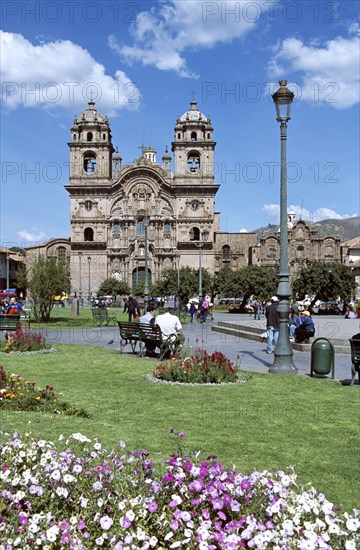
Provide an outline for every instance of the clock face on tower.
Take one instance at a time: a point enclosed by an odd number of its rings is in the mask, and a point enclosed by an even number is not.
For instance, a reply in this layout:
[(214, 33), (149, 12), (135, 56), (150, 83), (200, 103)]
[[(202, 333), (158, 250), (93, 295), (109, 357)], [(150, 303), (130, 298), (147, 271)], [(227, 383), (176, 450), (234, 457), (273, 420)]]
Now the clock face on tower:
[(191, 203), (191, 207), (193, 211), (199, 210), (198, 209), (200, 205), (199, 201), (195, 200)]

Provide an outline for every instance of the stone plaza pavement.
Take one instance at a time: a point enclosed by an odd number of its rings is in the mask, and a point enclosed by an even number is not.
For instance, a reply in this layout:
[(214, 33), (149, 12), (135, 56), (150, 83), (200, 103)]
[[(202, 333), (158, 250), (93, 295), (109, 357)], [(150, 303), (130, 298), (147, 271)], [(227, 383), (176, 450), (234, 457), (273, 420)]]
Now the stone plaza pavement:
[[(213, 321), (205, 324), (195, 323), (184, 324), (183, 331), (185, 338), (185, 343), (193, 352), (198, 346), (210, 352), (221, 351), (233, 361), (239, 360), (242, 369), (251, 372), (267, 373), (273, 362), (273, 355), (266, 354), (266, 340), (259, 342), (211, 331), (211, 326), (219, 321), (226, 321), (243, 324), (248, 323), (257, 325), (265, 330), (265, 319), (263, 315), (260, 321), (254, 321), (252, 316), (244, 314), (215, 313)], [(117, 326), (80, 329), (60, 329), (43, 331), (43, 333), (51, 343), (94, 345), (112, 349), (119, 353), (120, 345), (119, 331)], [(360, 319), (345, 319), (339, 316), (315, 317), (316, 331), (316, 338), (321, 337), (347, 340), (360, 331)], [(351, 356), (349, 355), (335, 353), (335, 378), (345, 384), (349, 384), (351, 380)], [(311, 352), (294, 351), (294, 363), (298, 369), (298, 375), (310, 375)], [(358, 376), (354, 382), (358, 388)]]

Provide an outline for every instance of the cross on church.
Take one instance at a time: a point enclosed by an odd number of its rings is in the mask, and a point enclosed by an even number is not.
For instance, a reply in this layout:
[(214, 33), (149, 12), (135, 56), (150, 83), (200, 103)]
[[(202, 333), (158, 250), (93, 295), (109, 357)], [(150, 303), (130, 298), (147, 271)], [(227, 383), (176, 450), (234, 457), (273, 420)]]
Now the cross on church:
[(195, 99), (196, 93), (194, 89), (192, 92), (192, 100), (195, 101)]

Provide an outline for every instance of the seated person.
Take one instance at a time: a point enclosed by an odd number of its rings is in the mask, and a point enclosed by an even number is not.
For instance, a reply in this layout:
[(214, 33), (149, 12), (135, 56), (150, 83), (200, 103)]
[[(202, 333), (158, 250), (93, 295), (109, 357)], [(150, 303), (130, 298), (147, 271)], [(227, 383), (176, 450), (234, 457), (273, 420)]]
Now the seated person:
[[(153, 326), (155, 323), (155, 318), (154, 314), (155, 308), (154, 306), (148, 306), (147, 311), (143, 316), (139, 318), (139, 322), (144, 324), (148, 324)], [(156, 344), (150, 340), (145, 340), (146, 356), (148, 356), (153, 357), (158, 355), (155, 352)]]
[(300, 319), (297, 313), (297, 308), (293, 307), (291, 309), (290, 307), (289, 320), (289, 336), (291, 341), (294, 341), (295, 330), (300, 326)]
[(166, 312), (163, 314), (158, 315), (156, 319), (155, 324), (159, 325), (162, 333), (164, 337), (170, 337), (174, 335), (176, 336), (179, 342), (179, 345), (181, 345), (184, 339), (182, 332), (182, 326), (180, 321), (178, 317), (174, 313), (173, 308), (168, 308)]
[(7, 307), (7, 314), (14, 315), (19, 315), (21, 310), (22, 310), (23, 306), (19, 301), (18, 303), (15, 297), (12, 297)]
[(309, 311), (302, 311), (301, 314), (301, 319), (300, 326), (295, 329), (295, 341), (298, 343), (306, 342), (310, 337), (314, 336), (315, 332), (315, 326)]

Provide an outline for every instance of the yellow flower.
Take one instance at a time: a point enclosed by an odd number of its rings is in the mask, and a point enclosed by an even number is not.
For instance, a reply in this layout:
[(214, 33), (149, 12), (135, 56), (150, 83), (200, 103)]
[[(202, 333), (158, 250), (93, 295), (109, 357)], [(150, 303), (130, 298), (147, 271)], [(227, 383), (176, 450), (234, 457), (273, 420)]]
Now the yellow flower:
[(24, 394), (20, 392), (19, 395), (20, 397), (24, 396)]
[(40, 396), (38, 396), (34, 399), (39, 400), (41, 399)]

